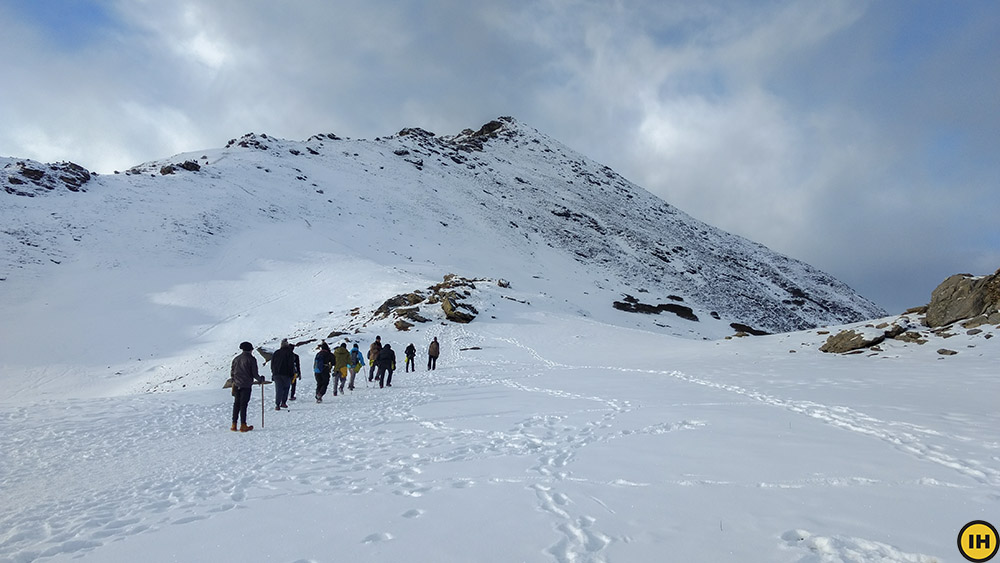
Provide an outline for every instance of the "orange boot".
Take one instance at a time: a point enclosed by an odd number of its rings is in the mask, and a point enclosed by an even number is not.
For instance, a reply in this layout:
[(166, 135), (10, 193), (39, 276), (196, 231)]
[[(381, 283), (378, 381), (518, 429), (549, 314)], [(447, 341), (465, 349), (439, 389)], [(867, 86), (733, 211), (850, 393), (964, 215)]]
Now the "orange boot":
[(245, 432), (253, 430), (253, 426), (249, 424), (249, 426), (244, 423), (245, 424), (242, 424), (240, 428), (240, 432)]
[(236, 422), (233, 422), (231, 427), (231, 431), (237, 431), (237, 426)]

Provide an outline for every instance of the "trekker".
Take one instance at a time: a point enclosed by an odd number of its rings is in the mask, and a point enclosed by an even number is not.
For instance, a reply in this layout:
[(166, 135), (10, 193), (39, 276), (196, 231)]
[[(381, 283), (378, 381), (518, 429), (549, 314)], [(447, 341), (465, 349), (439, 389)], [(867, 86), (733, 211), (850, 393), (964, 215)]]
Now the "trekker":
[(391, 387), (391, 380), (393, 372), (395, 368), (395, 354), (390, 345), (386, 343), (379, 352), (376, 362), (377, 366), (377, 378), (380, 388), (386, 386)]
[(289, 400), (295, 401), (296, 399), (295, 393), (296, 391), (297, 382), (301, 377), (300, 358), (294, 351), (292, 355), (293, 359), (294, 373), (291, 383)]
[(350, 352), (347, 350), (346, 343), (342, 343), (333, 351), (334, 361), (334, 369), (333, 392), (334, 397), (338, 395), (338, 391), (343, 392), (348, 370), (348, 366), (350, 363)]
[(351, 351), (350, 375), (350, 379), (348, 383), (348, 389), (353, 391), (355, 384), (355, 377), (357, 373), (361, 371), (365, 364), (364, 359), (364, 354), (361, 352), (357, 343), (355, 343)]
[(375, 341), (370, 346), (368, 356), (370, 367), (368, 381), (373, 381), (378, 355), (382, 347), (380, 336), (376, 336)]
[(231, 376), (233, 383), (232, 392), (234, 399), (231, 431), (237, 431), (237, 419), (241, 424), (238, 431), (245, 432), (253, 430), (253, 426), (246, 424), (248, 406), (252, 392), (252, 386), (256, 383), (262, 383), (265, 379), (259, 375), (257, 360), (252, 354), (253, 348), (252, 344), (248, 342), (241, 342), (240, 347), (242, 352), (233, 359), (231, 366)]
[(275, 384), (275, 410), (288, 409), (287, 401), (292, 379), (295, 373), (293, 345), (288, 342), (287, 339), (282, 339), (280, 348), (273, 353), (271, 360), (271, 364), (272, 380)]
[(334, 361), (334, 357), (327, 343), (324, 340), (320, 345), (320, 349), (315, 356), (314, 361), (314, 372), (317, 385), (316, 388), (315, 398), (317, 403), (322, 403), (322, 398), (326, 394), (331, 375), (331, 371)]
[(415, 373), (415, 356), (416, 350), (414, 345), (411, 343), (404, 349), (405, 361), (405, 372), (408, 373), (412, 367)]
[(427, 370), (436, 370), (436, 361), (440, 353), (440, 347), (438, 341), (436, 337), (434, 337), (432, 342), (430, 343), (428, 351), (428, 359)]

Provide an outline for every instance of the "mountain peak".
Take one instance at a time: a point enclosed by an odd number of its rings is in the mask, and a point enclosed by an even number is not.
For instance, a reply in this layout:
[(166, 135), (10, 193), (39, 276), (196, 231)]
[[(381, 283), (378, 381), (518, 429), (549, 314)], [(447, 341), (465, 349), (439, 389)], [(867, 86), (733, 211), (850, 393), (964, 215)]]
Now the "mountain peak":
[[(420, 128), (404, 128), (397, 135), (369, 140), (344, 139), (332, 133), (315, 135), (304, 141), (290, 141), (250, 132), (220, 148), (184, 154), (134, 167), (128, 173), (90, 182), (92, 197), (78, 196), (59, 224), (51, 219), (53, 210), (39, 205), (37, 214), (0, 211), (8, 233), (34, 233), (6, 240), (12, 251), (3, 255), (0, 277), (27, 264), (42, 264), (53, 254), (72, 261), (82, 244), (65, 247), (59, 230), (79, 230), (79, 241), (106, 242), (100, 251), (111, 264), (134, 260), (129, 254), (159, 254), (162, 261), (210, 255), (220, 245), (266, 227), (276, 232), (294, 248), (351, 249), (350, 254), (402, 268), (414, 268), (435, 279), (450, 271), (473, 277), (503, 278), (546, 297), (563, 310), (599, 320), (690, 337), (720, 337), (736, 331), (777, 332), (876, 318), (885, 312), (831, 276), (752, 242), (698, 221), (614, 172), (510, 117), (500, 117), (474, 129), (443, 137)], [(10, 162), (4, 185), (15, 186), (38, 166)], [(101, 224), (101, 237), (84, 226)], [(120, 213), (107, 215), (109, 198)], [(132, 217), (144, 217), (142, 225), (132, 225)]]

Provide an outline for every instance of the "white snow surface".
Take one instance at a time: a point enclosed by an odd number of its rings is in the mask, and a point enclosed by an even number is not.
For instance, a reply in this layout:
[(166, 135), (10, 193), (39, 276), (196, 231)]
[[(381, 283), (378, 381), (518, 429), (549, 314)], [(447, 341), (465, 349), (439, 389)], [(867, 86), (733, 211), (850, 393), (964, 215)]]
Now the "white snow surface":
[[(970, 520), (1000, 521), (999, 327), (925, 334), (926, 345), (891, 340), (862, 355), (828, 355), (817, 351), (834, 327), (731, 340), (728, 319), (690, 322), (612, 310), (606, 297), (629, 292), (614, 278), (595, 278), (592, 268), (543, 243), (525, 258), (498, 250), (529, 233), (500, 238), (482, 221), (433, 200), (407, 205), (366, 192), (360, 175), (348, 194), (304, 183), (316, 200), (269, 198), (264, 186), (230, 174), (206, 185), (185, 179), (214, 173), (208, 164), (200, 172), (133, 176), (125, 190), (115, 177), (93, 179), (85, 192), (3, 198), (5, 218), (20, 218), (18, 234), (47, 244), (6, 246), (6, 277), (0, 284), (0, 385), (0, 562), (56, 561), (503, 562), (962, 562), (955, 543), (960, 528)], [(251, 433), (230, 432), (232, 397), (222, 386), (242, 339), (270, 349), (282, 338), (311, 342), (296, 349), (307, 372), (317, 342), (335, 329), (366, 350), (377, 333), (399, 353), (411, 341), (418, 349), (416, 373), (395, 372), (391, 389), (367, 386), (316, 404), (308, 372), (287, 411), (273, 411), (273, 386), (255, 390), (250, 405)], [(371, 314), (386, 298), (436, 285), (448, 272), (481, 279), (467, 299), (480, 313), (469, 325), (446, 322), (439, 308), (420, 308), (431, 320), (402, 333)], [(426, 346), (434, 336), (443, 344), (437, 370), (426, 371)], [(862, 330), (883, 322), (920, 323), (914, 315), (844, 325)], [(182, 155), (174, 161), (226, 159), (224, 152)], [(220, 207), (221, 189), (249, 196)], [(351, 199), (394, 208), (366, 213)]]

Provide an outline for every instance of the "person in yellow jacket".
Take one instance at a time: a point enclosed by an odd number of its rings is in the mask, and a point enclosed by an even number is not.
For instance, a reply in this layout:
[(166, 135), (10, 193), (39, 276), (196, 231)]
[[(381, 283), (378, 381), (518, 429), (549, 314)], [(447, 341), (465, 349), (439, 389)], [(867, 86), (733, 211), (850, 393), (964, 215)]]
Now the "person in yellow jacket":
[(370, 366), (368, 380), (373, 381), (375, 373), (377, 357), (382, 347), (381, 339), (380, 336), (376, 336), (375, 341), (370, 346), (368, 354), (368, 358)]
[(334, 359), (334, 367), (333, 374), (335, 379), (333, 381), (333, 395), (338, 396), (338, 389), (342, 394), (346, 382), (348, 371), (348, 367), (351, 362), (350, 353), (347, 348), (346, 343), (342, 343), (333, 351)]

